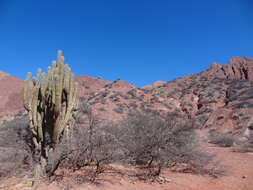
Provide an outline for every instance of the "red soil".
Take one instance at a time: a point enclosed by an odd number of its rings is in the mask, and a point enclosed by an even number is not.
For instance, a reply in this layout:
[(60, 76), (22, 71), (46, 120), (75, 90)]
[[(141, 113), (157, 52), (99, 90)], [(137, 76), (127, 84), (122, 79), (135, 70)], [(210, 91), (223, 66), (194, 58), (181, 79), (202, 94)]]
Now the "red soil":
[[(187, 173), (180, 173), (168, 171), (164, 171), (161, 176), (161, 180), (166, 179), (172, 180), (169, 182), (145, 182), (137, 180), (136, 178), (130, 177), (126, 175), (122, 175), (125, 172), (130, 170), (119, 166), (114, 166), (114, 168), (117, 168), (117, 171), (121, 171), (121, 174), (119, 172), (115, 172), (115, 170), (108, 170), (103, 173), (99, 175), (96, 181), (99, 185), (87, 183), (80, 185), (75, 186), (74, 190), (146, 190), (252, 190), (253, 184), (253, 153), (239, 153), (233, 152), (228, 148), (222, 148), (213, 146), (209, 144), (205, 144), (204, 148), (209, 152), (216, 155), (215, 160), (219, 160), (220, 167), (224, 169), (224, 174), (217, 178), (212, 177)], [(65, 177), (63, 181), (58, 182), (54, 182), (50, 184), (46, 183), (42, 183), (38, 186), (37, 190), (59, 190), (67, 187), (67, 182), (68, 177)], [(25, 187), (19, 183), (18, 185), (5, 187), (5, 189), (18, 189), (27, 190), (32, 188), (30, 187)], [(3, 182), (0, 188), (14, 181), (17, 181), (17, 179)]]

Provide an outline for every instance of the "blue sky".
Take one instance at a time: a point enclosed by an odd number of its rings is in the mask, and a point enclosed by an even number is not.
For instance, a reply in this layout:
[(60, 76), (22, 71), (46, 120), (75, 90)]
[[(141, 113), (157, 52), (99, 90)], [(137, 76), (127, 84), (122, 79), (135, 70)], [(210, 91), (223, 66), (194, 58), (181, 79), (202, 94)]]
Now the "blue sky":
[(192, 73), (197, 73), (207, 68), (212, 62), (227, 63), (231, 56), (246, 56), (253, 57), (253, 5), (252, 0), (133, 0), (21, 0), (0, 0), (0, 70), (23, 79), (28, 71), (35, 73), (39, 66), (45, 71), (55, 57), (58, 49), (62, 49), (66, 61), (70, 66), (75, 75), (87, 75), (113, 81), (120, 78), (141, 87), (157, 80), (168, 81)]

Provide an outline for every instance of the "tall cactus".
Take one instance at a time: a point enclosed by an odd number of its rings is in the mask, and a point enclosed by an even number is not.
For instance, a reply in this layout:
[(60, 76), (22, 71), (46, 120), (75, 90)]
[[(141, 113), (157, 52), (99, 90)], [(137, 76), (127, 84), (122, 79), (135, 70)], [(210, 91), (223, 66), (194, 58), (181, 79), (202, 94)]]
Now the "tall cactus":
[(33, 141), (34, 145), (38, 151), (42, 154), (47, 149), (49, 144), (53, 148), (55, 143), (57, 144), (61, 136), (65, 134), (70, 130), (73, 125), (75, 120), (75, 116), (77, 109), (77, 84), (74, 83), (74, 74), (70, 72), (70, 68), (66, 63), (64, 66), (64, 58), (62, 55), (62, 51), (58, 50), (57, 62), (53, 61), (52, 66), (47, 68), (47, 73), (41, 73), (41, 69), (38, 69), (36, 77), (33, 77), (32, 81), (33, 85), (30, 95), (29, 94), (29, 83), (31, 75), (29, 71), (25, 81), (24, 92), (24, 107), (27, 111), (29, 116), (30, 123), (29, 124), (30, 129), (33, 135)]

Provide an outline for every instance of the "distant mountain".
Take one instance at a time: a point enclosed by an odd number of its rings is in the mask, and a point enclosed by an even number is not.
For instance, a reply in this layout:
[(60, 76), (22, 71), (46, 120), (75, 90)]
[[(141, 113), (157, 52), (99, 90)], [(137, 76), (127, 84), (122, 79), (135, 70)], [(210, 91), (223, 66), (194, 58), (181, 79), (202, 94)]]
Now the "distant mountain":
[[(92, 108), (94, 113), (100, 118), (104, 120), (119, 120), (128, 113), (136, 109), (165, 114), (173, 114), (179, 117), (179, 122), (183, 118), (191, 118), (195, 127), (204, 128), (214, 128), (226, 132), (230, 131), (240, 134), (247, 126), (253, 113), (253, 60), (249, 58), (232, 57), (227, 65), (221, 65), (215, 62), (206, 70), (197, 74), (191, 74), (187, 76), (179, 78), (169, 82), (158, 81), (143, 88), (139, 88), (122, 80), (117, 80), (112, 82), (87, 76), (79, 76), (75, 78), (79, 86), (78, 96), (81, 97), (81, 101), (88, 103)], [(4, 73), (0, 71), (0, 115), (4, 116), (18, 111), (23, 109), (23, 89), (24, 81)]]
[(0, 72), (0, 114), (1, 120), (6, 119), (7, 119), (8, 115), (12, 115), (16, 113), (23, 108), (23, 93), (24, 81), (1, 71)]

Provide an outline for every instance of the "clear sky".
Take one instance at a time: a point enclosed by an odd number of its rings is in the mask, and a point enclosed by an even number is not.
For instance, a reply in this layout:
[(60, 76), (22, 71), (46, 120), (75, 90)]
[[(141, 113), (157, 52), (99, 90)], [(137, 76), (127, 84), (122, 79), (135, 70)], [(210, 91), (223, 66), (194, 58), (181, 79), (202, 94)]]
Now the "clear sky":
[(113, 81), (120, 78), (141, 87), (157, 80), (168, 81), (192, 73), (197, 73), (207, 68), (212, 62), (227, 63), (231, 56), (246, 56), (253, 57), (253, 1), (249, 0), (39, 0), (0, 0), (0, 70), (23, 79), (29, 70), (34, 74), (39, 67), (45, 70), (56, 57), (57, 49), (62, 49), (66, 61), (70, 66), (75, 75), (87, 75)]

